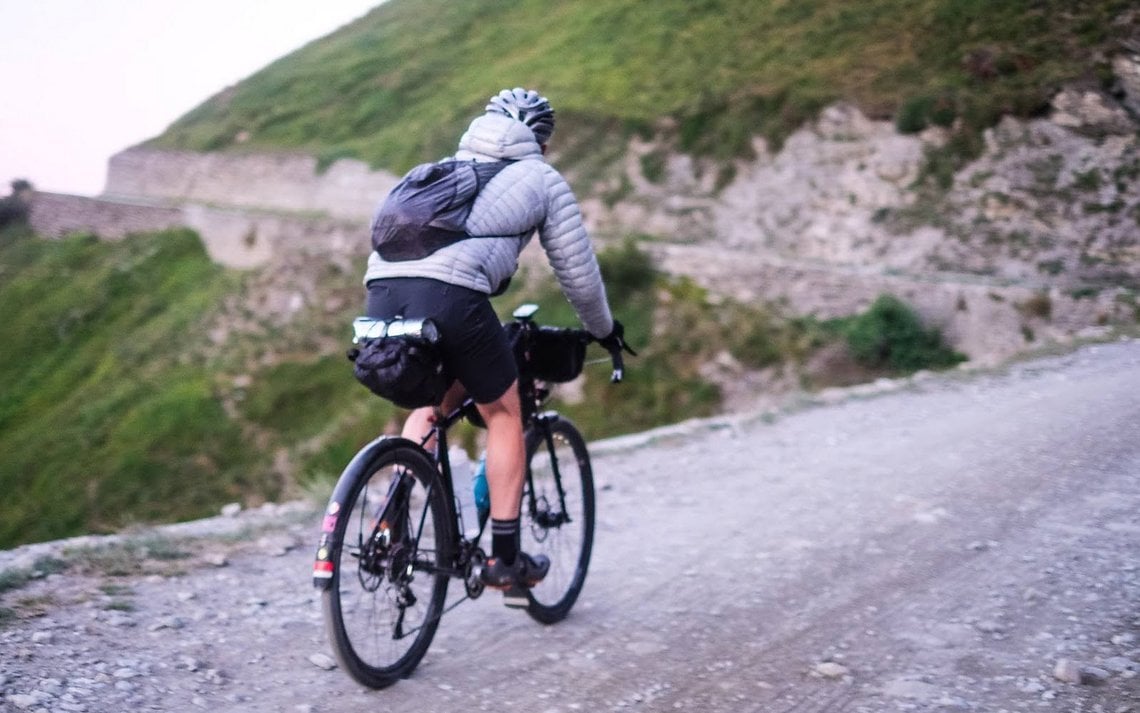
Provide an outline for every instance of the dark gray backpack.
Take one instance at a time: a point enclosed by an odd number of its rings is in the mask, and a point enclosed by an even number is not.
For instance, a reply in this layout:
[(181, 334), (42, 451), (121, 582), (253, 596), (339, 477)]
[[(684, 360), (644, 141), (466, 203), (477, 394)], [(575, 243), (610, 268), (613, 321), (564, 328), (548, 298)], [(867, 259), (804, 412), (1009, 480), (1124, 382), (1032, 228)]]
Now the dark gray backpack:
[(373, 220), (371, 240), (373, 249), (386, 261), (405, 261), (425, 258), (443, 247), (474, 236), (467, 233), (465, 227), (473, 202), (484, 185), (511, 162), (506, 161), (484, 162), (446, 160), (441, 162), (422, 164), (412, 169), (391, 191)]

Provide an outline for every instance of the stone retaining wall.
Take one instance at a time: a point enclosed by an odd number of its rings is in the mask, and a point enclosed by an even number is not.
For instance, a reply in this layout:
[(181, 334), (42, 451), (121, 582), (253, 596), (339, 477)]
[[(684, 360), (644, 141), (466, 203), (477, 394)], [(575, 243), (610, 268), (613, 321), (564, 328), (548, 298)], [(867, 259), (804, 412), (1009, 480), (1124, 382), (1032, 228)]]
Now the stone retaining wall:
[(167, 206), (137, 201), (112, 201), (73, 195), (38, 192), (33, 192), (30, 197), (29, 223), (35, 232), (43, 237), (58, 238), (74, 232), (92, 232), (106, 239), (118, 239), (130, 233), (155, 231), (185, 225), (181, 209), (175, 206)]
[(288, 153), (248, 154), (201, 153), (134, 147), (110, 158), (104, 196), (113, 199), (133, 197), (327, 215), (340, 218), (367, 220), (376, 205), (396, 183), (399, 178), (385, 171), (374, 171), (361, 161), (340, 159), (320, 173), (316, 157)]
[(362, 250), (366, 243), (366, 221), (241, 209), (213, 207), (194, 203), (173, 205), (36, 192), (31, 196), (30, 225), (37, 234), (50, 238), (59, 238), (75, 232), (89, 232), (112, 241), (131, 233), (156, 231), (177, 227), (189, 227), (199, 234), (211, 259), (226, 267), (247, 269), (265, 265), (276, 255), (293, 252), (344, 254)]

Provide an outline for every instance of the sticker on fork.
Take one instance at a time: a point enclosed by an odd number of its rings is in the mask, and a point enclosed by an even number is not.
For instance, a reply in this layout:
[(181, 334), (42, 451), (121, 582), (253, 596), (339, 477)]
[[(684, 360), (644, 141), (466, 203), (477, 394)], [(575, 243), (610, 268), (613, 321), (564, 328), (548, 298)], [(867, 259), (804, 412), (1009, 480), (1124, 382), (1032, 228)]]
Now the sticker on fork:
[(331, 579), (333, 575), (334, 565), (332, 561), (325, 559), (319, 559), (321, 553), (318, 553), (318, 559), (314, 562), (313, 577), (316, 579)]

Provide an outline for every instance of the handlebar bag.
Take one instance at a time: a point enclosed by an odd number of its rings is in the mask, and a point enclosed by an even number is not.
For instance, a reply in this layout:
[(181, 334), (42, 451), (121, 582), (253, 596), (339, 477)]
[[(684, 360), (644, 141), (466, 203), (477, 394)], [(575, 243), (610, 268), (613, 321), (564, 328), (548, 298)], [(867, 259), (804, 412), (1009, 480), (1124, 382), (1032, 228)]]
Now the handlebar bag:
[(516, 356), (522, 357), (519, 361), (533, 377), (544, 381), (559, 383), (572, 381), (580, 375), (584, 366), (588, 340), (580, 330), (550, 327), (540, 327), (530, 332), (530, 337), (525, 345), (516, 342)]
[(354, 364), (354, 377), (375, 394), (392, 402), (401, 408), (412, 409), (440, 404), (452, 381), (445, 371), (438, 350), (428, 341), (407, 336), (360, 340), (359, 347), (348, 350), (347, 356)]

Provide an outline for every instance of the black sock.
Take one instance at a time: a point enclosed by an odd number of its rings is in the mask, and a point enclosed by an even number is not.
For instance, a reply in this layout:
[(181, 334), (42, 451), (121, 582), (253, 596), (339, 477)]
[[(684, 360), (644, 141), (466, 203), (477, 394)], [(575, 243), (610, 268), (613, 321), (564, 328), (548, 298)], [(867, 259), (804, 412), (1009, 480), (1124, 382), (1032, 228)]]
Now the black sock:
[(520, 523), (519, 517), (511, 520), (492, 519), (491, 527), (492, 537), (492, 556), (500, 559), (507, 565), (513, 565), (517, 556), (519, 549)]

